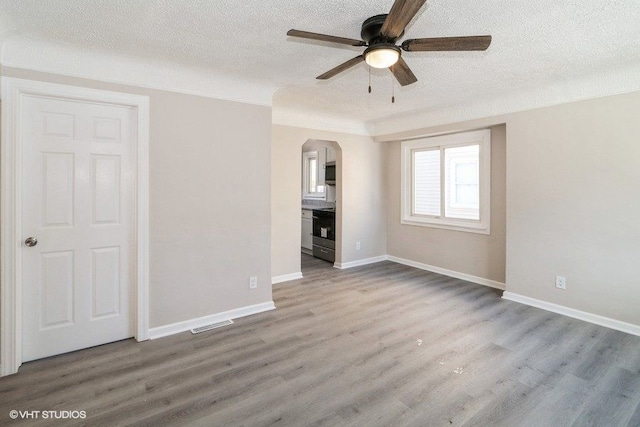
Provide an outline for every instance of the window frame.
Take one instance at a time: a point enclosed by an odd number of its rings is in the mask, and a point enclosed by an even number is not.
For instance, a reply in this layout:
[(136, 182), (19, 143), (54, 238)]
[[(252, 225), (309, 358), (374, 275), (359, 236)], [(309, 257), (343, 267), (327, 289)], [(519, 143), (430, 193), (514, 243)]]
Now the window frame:
[[(320, 199), (322, 200), (326, 199), (325, 185), (320, 183), (321, 176), (320, 171), (321, 166), (320, 161), (320, 155), (319, 151), (305, 151), (302, 156), (303, 162), (302, 169), (303, 167), (303, 199)], [(310, 162), (312, 159), (316, 159), (316, 186), (322, 188), (322, 191), (310, 192)]]
[[(452, 134), (439, 135), (401, 142), (401, 224), (427, 227), (483, 234), (490, 234), (490, 203), (491, 173), (491, 129), (485, 129)], [(445, 200), (446, 183), (444, 157), (444, 149), (479, 144), (479, 220), (448, 218), (444, 216), (446, 211)], [(414, 214), (414, 191), (413, 176), (414, 152), (438, 149), (440, 153), (440, 216), (431, 216)]]

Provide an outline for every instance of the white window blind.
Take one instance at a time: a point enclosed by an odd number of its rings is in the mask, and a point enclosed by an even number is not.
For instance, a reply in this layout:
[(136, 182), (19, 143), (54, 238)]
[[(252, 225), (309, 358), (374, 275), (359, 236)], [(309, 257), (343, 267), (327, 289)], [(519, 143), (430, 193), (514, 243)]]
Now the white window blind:
[(308, 179), (308, 187), (307, 189), (308, 193), (316, 193), (317, 191), (318, 170), (317, 167), (317, 158), (310, 157), (308, 161), (309, 172)]
[(440, 150), (428, 150), (414, 151), (413, 156), (413, 183), (414, 187), (413, 196), (413, 213), (417, 215), (423, 215), (439, 217), (441, 213), (441, 192), (440, 188), (441, 184), (440, 174)]

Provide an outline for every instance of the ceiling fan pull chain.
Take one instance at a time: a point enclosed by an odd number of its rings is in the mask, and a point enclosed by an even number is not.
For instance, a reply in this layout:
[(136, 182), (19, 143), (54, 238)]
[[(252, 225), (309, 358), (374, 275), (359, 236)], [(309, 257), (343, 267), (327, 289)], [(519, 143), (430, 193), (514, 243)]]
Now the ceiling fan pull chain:
[(392, 92), (392, 99), (391, 97), (392, 103), (395, 103), (395, 87), (393, 78), (391, 78)]
[(368, 94), (369, 93), (373, 92), (372, 91), (371, 84), (371, 66), (368, 66), (369, 78)]

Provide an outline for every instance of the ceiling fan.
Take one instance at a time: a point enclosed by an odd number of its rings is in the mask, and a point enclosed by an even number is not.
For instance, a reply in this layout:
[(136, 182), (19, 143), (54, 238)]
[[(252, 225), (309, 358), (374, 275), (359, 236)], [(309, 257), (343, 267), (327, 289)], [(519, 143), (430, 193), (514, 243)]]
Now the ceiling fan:
[(402, 86), (408, 85), (416, 82), (416, 77), (401, 56), (401, 51), (475, 51), (486, 50), (491, 42), (491, 35), (410, 39), (405, 40), (398, 46), (395, 42), (403, 36), (406, 25), (410, 22), (427, 0), (395, 0), (389, 13), (372, 16), (363, 22), (361, 30), (361, 40), (334, 36), (292, 29), (287, 32), (288, 36), (317, 40), (349, 45), (366, 47), (363, 53), (316, 77), (322, 80), (328, 79), (348, 69), (364, 60), (370, 66), (376, 68), (388, 68)]

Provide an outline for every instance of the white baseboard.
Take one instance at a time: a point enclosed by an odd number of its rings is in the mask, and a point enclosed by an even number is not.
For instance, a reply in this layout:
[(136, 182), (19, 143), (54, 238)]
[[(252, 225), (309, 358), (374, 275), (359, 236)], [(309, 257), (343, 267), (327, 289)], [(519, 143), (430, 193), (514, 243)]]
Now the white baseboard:
[(340, 269), (346, 269), (375, 263), (387, 260), (388, 259), (386, 255), (374, 257), (344, 263), (339, 263), (335, 262), (333, 267)]
[(275, 309), (273, 301), (257, 304), (227, 311), (202, 317), (149, 329), (149, 339), (155, 339), (183, 332), (188, 331), (192, 329), (227, 320), (231, 320)]
[(293, 280), (302, 279), (303, 277), (302, 272), (296, 272), (298, 273), (294, 273), (277, 276), (272, 277), (272, 284), (274, 284)]
[(494, 288), (501, 290), (505, 290), (505, 285), (504, 283), (484, 278), (439, 267), (401, 258), (389, 255), (387, 255), (387, 259), (394, 262), (432, 272), (452, 277), (471, 282)]
[(634, 335), (640, 336), (640, 326), (624, 322), (610, 318), (586, 312), (560, 305), (555, 304), (521, 295), (513, 292), (505, 291), (502, 298), (508, 300), (531, 306), (549, 311), (555, 313), (581, 320), (612, 329), (617, 330)]

